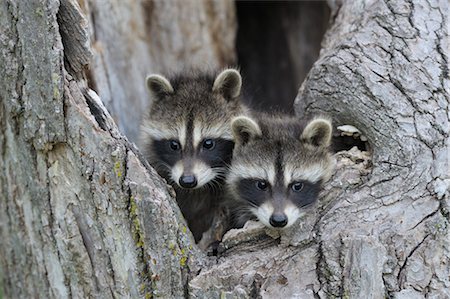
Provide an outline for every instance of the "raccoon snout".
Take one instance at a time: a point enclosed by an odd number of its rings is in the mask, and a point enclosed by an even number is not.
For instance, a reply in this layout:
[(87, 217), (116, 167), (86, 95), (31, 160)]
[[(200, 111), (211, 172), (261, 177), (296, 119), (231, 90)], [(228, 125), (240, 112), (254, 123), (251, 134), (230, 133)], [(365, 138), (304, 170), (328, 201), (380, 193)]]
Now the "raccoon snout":
[(284, 214), (272, 214), (272, 215), (269, 220), (270, 224), (274, 227), (284, 227), (287, 225), (288, 221), (287, 216)]
[(197, 186), (197, 180), (195, 176), (193, 175), (182, 175), (179, 180), (179, 183), (181, 187), (186, 188), (193, 188)]

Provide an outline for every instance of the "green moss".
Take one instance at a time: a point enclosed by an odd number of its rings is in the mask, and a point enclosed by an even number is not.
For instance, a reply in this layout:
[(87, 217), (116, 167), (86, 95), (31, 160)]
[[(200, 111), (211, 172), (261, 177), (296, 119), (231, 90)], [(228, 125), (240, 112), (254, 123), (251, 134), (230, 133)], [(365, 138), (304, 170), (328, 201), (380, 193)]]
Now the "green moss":
[(130, 215), (132, 220), (133, 226), (132, 231), (133, 235), (133, 239), (134, 239), (138, 248), (142, 248), (144, 245), (144, 238), (142, 232), (140, 228), (140, 223), (137, 214), (137, 205), (134, 197), (132, 196), (131, 195), (130, 202)]
[(187, 250), (183, 248), (181, 249), (179, 249), (176, 245), (176, 243), (172, 243), (172, 242), (168, 244), (168, 249), (172, 251), (173, 256), (180, 256), (180, 258), (179, 262), (181, 267), (185, 267), (187, 263), (188, 257), (191, 247)]
[(345, 290), (345, 291), (342, 298), (345, 299), (349, 299), (350, 297), (349, 292), (348, 294), (348, 290)]
[(181, 267), (185, 267), (187, 262), (187, 256), (182, 256), (180, 260), (180, 265)]
[(187, 262), (188, 256), (185, 249), (183, 248), (182, 247), (181, 252), (180, 265), (181, 267), (185, 267)]
[(35, 12), (36, 14), (37, 15), (41, 17), (45, 16), (44, 15), (44, 10), (41, 8), (37, 8)]
[(56, 99), (60, 99), (60, 92), (59, 87), (60, 75), (57, 73), (52, 73), (52, 77), (53, 91), (53, 98)]
[(116, 174), (119, 178), (122, 176), (122, 169), (121, 164), (118, 160), (114, 165), (114, 170)]

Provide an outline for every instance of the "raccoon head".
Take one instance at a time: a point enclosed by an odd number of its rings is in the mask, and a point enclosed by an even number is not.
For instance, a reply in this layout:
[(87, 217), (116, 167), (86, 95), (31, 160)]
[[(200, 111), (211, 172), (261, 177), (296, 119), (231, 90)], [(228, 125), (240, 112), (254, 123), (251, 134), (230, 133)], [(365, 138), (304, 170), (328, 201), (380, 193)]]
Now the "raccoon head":
[(330, 121), (322, 118), (314, 119), (304, 126), (297, 120), (293, 118), (262, 118), (258, 122), (247, 117), (237, 117), (232, 122), (232, 130), (235, 137), (236, 144), (233, 155), (233, 160), (227, 180), (231, 195), (247, 207), (249, 211), (268, 227), (281, 228), (289, 227), (301, 217), (307, 207), (311, 206), (317, 199), (322, 183), (330, 178), (334, 164), (328, 149), (330, 144), (332, 128)]
[(219, 186), (224, 179), (227, 168), (230, 162), (234, 145), (232, 138), (230, 122), (233, 117), (242, 113), (243, 109), (239, 101), (239, 97), (241, 86), (241, 77), (238, 71), (233, 69), (226, 69), (215, 77), (205, 74), (183, 74), (175, 77), (170, 80), (160, 75), (151, 75), (147, 77), (146, 83), (152, 97), (152, 104), (141, 128), (141, 139), (144, 153), (156, 170), (174, 186), (183, 189), (193, 189), (205, 186)]

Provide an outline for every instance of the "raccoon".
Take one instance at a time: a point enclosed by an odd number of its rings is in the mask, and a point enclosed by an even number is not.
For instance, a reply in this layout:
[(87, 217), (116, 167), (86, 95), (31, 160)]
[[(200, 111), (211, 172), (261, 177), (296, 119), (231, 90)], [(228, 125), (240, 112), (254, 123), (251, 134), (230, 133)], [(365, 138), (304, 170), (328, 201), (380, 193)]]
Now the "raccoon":
[(201, 239), (202, 235), (210, 226), (216, 210), (222, 201), (223, 194), (222, 189), (234, 146), (231, 129), (231, 118), (246, 113), (246, 107), (240, 103), (240, 93), (242, 81), (239, 71), (232, 69), (226, 69), (216, 76), (205, 73), (184, 73), (168, 79), (163, 76), (154, 74), (147, 77), (146, 83), (153, 100), (148, 113), (144, 118), (141, 128), (141, 147), (150, 164), (174, 187), (178, 204), (197, 243)]
[(254, 119), (244, 116), (236, 117), (232, 122), (232, 129), (236, 144), (233, 154), (233, 158), (227, 179), (227, 185), (235, 206), (231, 226), (237, 228), (243, 226), (247, 220), (256, 218), (266, 226), (273, 228), (286, 228), (294, 224), (317, 199), (322, 183), (329, 179), (334, 167), (334, 161), (329, 151), (332, 129), (331, 122), (324, 118), (316, 118), (305, 124), (293, 117), (279, 116), (257, 115)]

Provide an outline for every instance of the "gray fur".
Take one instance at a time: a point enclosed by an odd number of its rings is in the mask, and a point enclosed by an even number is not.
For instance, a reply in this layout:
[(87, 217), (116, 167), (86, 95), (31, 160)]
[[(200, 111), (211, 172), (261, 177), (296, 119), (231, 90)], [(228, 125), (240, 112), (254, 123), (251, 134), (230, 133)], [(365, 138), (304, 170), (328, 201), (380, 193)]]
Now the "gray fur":
[(155, 99), (159, 98), (160, 97), (164, 94), (170, 94), (174, 92), (173, 88), (169, 81), (164, 77), (160, 75), (156, 74), (151, 74), (153, 75), (149, 75), (146, 79), (146, 84), (148, 89), (153, 95)]
[[(322, 118), (315, 119), (305, 124), (297, 118), (283, 115), (272, 115), (255, 113), (252, 117), (253, 121), (248, 118), (238, 118), (232, 122), (232, 128), (237, 142), (233, 152), (233, 158), (227, 182), (228, 189), (232, 198), (233, 214), (233, 227), (241, 227), (248, 219), (256, 217), (250, 210), (255, 207), (240, 198), (238, 184), (243, 179), (257, 176), (264, 178), (270, 175), (272, 166), (275, 180), (283, 180), (288, 169), (300, 172), (305, 170), (305, 177), (310, 177), (317, 182), (323, 182), (329, 179), (334, 168), (334, 161), (329, 151), (330, 140), (332, 127), (329, 120)], [(285, 207), (288, 203), (280, 203), (279, 198), (272, 203), (276, 210)], [(280, 173), (276, 165), (278, 163), (284, 172)], [(310, 169), (315, 173), (307, 173)]]
[[(185, 72), (172, 78), (167, 79), (159, 75), (155, 76), (148, 76), (153, 80), (147, 80), (147, 84), (151, 90), (152, 102), (151, 106), (143, 121), (141, 128), (141, 148), (150, 163), (175, 189), (179, 206), (197, 242), (201, 239), (202, 235), (210, 226), (217, 209), (223, 201), (223, 180), (227, 170), (225, 166), (220, 176), (221, 180), (216, 180), (196, 189), (183, 189), (172, 179), (170, 169), (160, 161), (154, 150), (152, 145), (155, 140), (160, 140), (167, 136), (179, 137), (180, 128), (186, 128), (185, 142), (190, 144), (194, 143), (191, 130), (194, 124), (200, 124), (202, 129), (209, 132), (216, 132), (218, 137), (228, 140), (232, 140), (230, 120), (238, 115), (245, 114), (247, 110), (240, 102), (239, 96), (241, 84), (240, 74), (235, 70), (226, 70), (216, 76), (203, 72)], [(195, 161), (183, 161), (184, 165), (195, 164)]]
[(226, 69), (219, 74), (214, 82), (213, 87), (213, 91), (221, 93), (227, 98), (234, 98), (239, 96), (242, 84), (242, 80), (240, 74), (237, 70), (233, 69)]
[(243, 145), (251, 139), (253, 139), (262, 135), (261, 129), (257, 123), (252, 119), (246, 116), (238, 116), (232, 120), (232, 130), (235, 141), (238, 145)]

